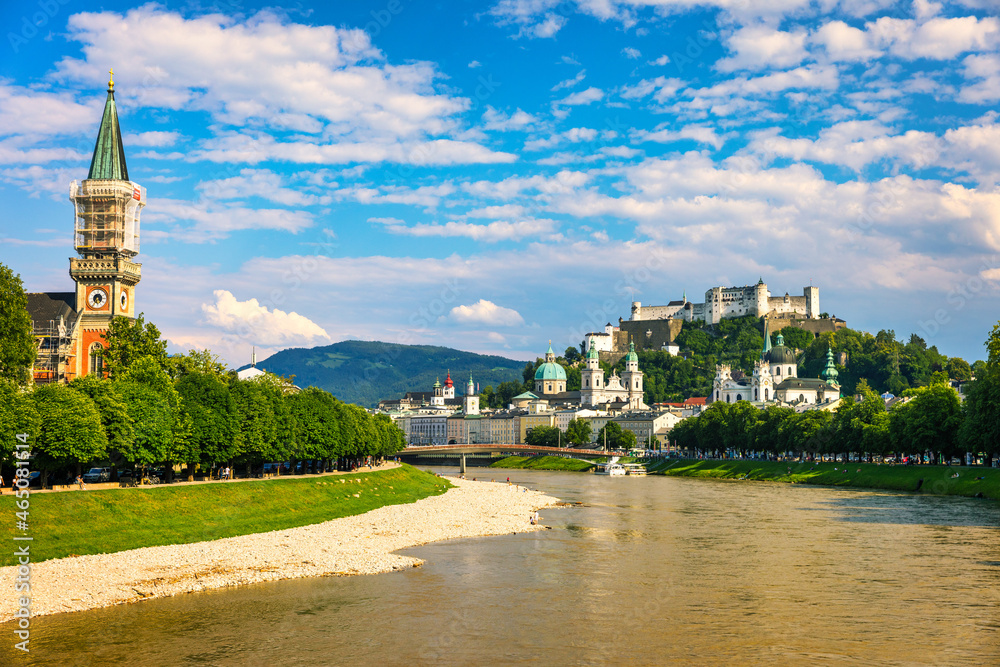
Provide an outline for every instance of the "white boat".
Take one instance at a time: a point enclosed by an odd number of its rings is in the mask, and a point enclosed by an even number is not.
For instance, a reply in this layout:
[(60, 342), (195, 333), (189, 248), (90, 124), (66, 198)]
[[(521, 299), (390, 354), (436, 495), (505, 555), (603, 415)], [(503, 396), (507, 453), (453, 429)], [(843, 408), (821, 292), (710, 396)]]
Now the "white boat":
[(645, 466), (641, 464), (630, 463), (622, 465), (625, 469), (627, 475), (632, 476), (645, 476), (647, 473)]
[(599, 475), (618, 476), (626, 476), (626, 470), (624, 466), (618, 463), (618, 457), (613, 457), (606, 463), (596, 465), (595, 474)]

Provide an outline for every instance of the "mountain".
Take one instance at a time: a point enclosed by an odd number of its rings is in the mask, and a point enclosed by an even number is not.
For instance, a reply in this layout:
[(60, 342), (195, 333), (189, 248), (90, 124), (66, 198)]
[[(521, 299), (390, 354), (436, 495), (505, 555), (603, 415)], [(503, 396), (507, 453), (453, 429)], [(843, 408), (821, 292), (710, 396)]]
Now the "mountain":
[(301, 387), (315, 386), (328, 391), (342, 401), (373, 408), (382, 398), (400, 398), (408, 391), (430, 391), (435, 379), (443, 380), (450, 369), (457, 395), (463, 395), (470, 373), (480, 389), (512, 380), (521, 381), (526, 362), (498, 356), (476, 354), (444, 347), (394, 344), (375, 341), (344, 341), (335, 344), (307, 349), (303, 348), (285, 349), (258, 363), (258, 367), (283, 376), (295, 376), (294, 383)]

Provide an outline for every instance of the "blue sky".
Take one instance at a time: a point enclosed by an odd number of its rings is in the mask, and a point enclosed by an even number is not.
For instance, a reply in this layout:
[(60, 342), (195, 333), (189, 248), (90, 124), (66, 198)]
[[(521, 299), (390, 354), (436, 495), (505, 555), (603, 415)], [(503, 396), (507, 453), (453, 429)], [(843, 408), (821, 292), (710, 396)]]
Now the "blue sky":
[(112, 68), (131, 178), (149, 190), (141, 222), (143, 275), (135, 303), (165, 334), (174, 350), (208, 347), (236, 366), (247, 361), (251, 345), (261, 353), (352, 338), (442, 345), (527, 359), (580, 341), (582, 334), (628, 315), (631, 300), (658, 305), (686, 294), (698, 302), (709, 287), (753, 284), (762, 276), (775, 296), (817, 284), (823, 309), (864, 330), (894, 329), (900, 338), (915, 331), (946, 354), (981, 359), (985, 336), (997, 320), (1000, 277), (1000, 123), (1000, 24), (992, 1), (751, 0), (502, 0), (498, 2), (354, 2), (280, 9), (241, 0), (133, 4), (4, 2), (0, 68), (0, 260), (20, 273), (29, 291), (69, 290), (72, 220), (68, 183), (85, 178)]

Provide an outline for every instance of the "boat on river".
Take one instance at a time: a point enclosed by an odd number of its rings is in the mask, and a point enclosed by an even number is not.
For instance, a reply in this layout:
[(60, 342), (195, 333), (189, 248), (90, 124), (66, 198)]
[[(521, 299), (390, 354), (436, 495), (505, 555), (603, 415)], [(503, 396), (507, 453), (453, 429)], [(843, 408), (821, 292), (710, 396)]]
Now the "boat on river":
[(632, 464), (624, 464), (623, 466), (628, 476), (645, 476), (648, 472), (643, 464), (630, 463)]
[(606, 463), (596, 464), (595, 474), (599, 475), (616, 476), (626, 476), (626, 468), (622, 464), (618, 463), (618, 457), (613, 457)]

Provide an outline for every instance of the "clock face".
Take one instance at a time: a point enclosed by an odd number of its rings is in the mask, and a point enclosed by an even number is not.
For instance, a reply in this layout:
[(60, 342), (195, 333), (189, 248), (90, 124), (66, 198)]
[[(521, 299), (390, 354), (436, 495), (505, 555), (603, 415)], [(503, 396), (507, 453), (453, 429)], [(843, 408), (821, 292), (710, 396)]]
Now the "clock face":
[(122, 310), (127, 310), (128, 304), (128, 294), (126, 291), (122, 291), (120, 297), (120, 304)]
[(88, 305), (93, 309), (101, 309), (105, 308), (108, 302), (108, 294), (106, 290), (102, 288), (96, 288), (91, 290), (88, 296)]

